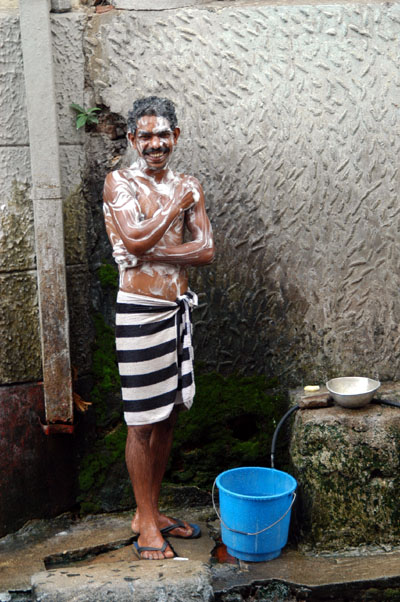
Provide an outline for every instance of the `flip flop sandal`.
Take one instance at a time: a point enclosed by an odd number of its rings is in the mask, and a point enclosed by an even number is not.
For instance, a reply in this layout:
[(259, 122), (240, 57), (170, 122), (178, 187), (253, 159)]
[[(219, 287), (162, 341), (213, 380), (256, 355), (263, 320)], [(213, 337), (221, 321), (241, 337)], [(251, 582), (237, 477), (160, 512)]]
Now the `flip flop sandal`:
[[(144, 558), (141, 556), (142, 552), (149, 551), (158, 551), (164, 553), (168, 545), (172, 551), (174, 556), (170, 558), (168, 557), (164, 557), (165, 560), (169, 560), (173, 558), (178, 556), (172, 546), (165, 540), (161, 548), (156, 547), (140, 546), (136, 540), (133, 544), (133, 550), (140, 560), (154, 560), (149, 558)], [(163, 559), (158, 559), (161, 560)]]
[(200, 527), (196, 524), (192, 523), (188, 523), (193, 530), (192, 534), (188, 536), (176, 535), (169, 533), (173, 530), (177, 528), (186, 528), (183, 522), (178, 519), (174, 519), (176, 522), (160, 530), (161, 534), (167, 537), (174, 537), (184, 539), (195, 539), (201, 537), (201, 531)]
[[(201, 530), (198, 524), (192, 523), (187, 524), (192, 528), (193, 532), (190, 536), (175, 535), (169, 532), (175, 529), (180, 527), (185, 528), (184, 524), (181, 520), (173, 518), (176, 522), (164, 528), (160, 529), (161, 534), (167, 537), (174, 537), (184, 539), (195, 539), (201, 537)], [(137, 540), (140, 534), (139, 532), (132, 531), (133, 535)]]

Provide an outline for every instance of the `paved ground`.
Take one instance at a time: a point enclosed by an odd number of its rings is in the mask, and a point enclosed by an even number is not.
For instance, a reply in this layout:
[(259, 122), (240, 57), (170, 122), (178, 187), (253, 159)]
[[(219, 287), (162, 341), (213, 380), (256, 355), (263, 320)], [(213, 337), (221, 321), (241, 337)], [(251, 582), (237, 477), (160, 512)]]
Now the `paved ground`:
[[(129, 513), (93, 516), (78, 521), (68, 514), (49, 521), (32, 521), (17, 533), (0, 539), (0, 602), (18, 599), (53, 602), (106, 602), (132, 600), (136, 602), (168, 601), (187, 602), (194, 600), (208, 602), (228, 591), (240, 591), (255, 583), (268, 583), (276, 580), (322, 594), (350, 587), (400, 587), (400, 552), (383, 552), (361, 557), (318, 557), (306, 556), (295, 550), (285, 549), (280, 558), (268, 562), (251, 564), (235, 562), (231, 564), (216, 564), (210, 555), (216, 543), (210, 534), (217, 534), (218, 523), (214, 522), (211, 507), (198, 510), (180, 510), (180, 516), (200, 523), (204, 535), (198, 540), (172, 540), (180, 559), (147, 562), (138, 560), (132, 552)], [(179, 510), (171, 511), (176, 515)]]

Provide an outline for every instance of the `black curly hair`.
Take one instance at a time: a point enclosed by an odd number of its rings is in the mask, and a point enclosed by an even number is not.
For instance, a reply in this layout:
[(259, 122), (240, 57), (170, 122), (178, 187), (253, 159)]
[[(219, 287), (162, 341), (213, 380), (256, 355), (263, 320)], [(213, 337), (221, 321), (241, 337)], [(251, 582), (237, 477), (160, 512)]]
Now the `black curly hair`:
[(128, 131), (134, 135), (137, 128), (137, 123), (140, 118), (147, 115), (163, 117), (168, 120), (171, 128), (173, 131), (177, 126), (177, 120), (174, 103), (168, 99), (155, 96), (149, 96), (151, 97), (141, 98), (134, 101), (132, 110), (128, 112), (128, 118), (127, 122), (128, 126)]

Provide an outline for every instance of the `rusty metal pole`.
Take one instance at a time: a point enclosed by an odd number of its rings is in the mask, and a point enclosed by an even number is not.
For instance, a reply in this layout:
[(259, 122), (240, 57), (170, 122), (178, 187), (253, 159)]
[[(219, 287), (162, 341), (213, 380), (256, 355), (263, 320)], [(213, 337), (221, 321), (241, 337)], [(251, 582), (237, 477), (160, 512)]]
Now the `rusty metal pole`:
[(63, 210), (61, 192), (59, 149), (50, 19), (50, 0), (20, 0), (20, 21), (28, 121), (32, 180), (32, 195), (34, 214), (35, 237), (43, 375), (47, 427), (44, 432), (72, 432), (73, 412), (73, 401), (69, 343), (69, 332), (64, 245)]

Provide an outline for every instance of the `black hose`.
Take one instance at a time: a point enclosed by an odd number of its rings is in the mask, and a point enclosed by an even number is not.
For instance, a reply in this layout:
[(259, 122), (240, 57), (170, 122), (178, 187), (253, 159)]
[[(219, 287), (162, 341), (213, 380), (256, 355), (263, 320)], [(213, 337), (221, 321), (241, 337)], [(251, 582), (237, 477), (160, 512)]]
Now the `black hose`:
[(381, 404), (382, 404), (390, 406), (399, 407), (400, 409), (400, 403), (398, 402), (393, 401), (385, 399), (377, 399), (372, 401), (374, 402), (372, 403)]
[(276, 428), (272, 439), (271, 448), (271, 467), (274, 468), (274, 462), (276, 443), (277, 437), (280, 429), (283, 424), (290, 415), (294, 412), (299, 409), (299, 405), (294, 405), (296, 406), (291, 407), (284, 415), (279, 422)]

